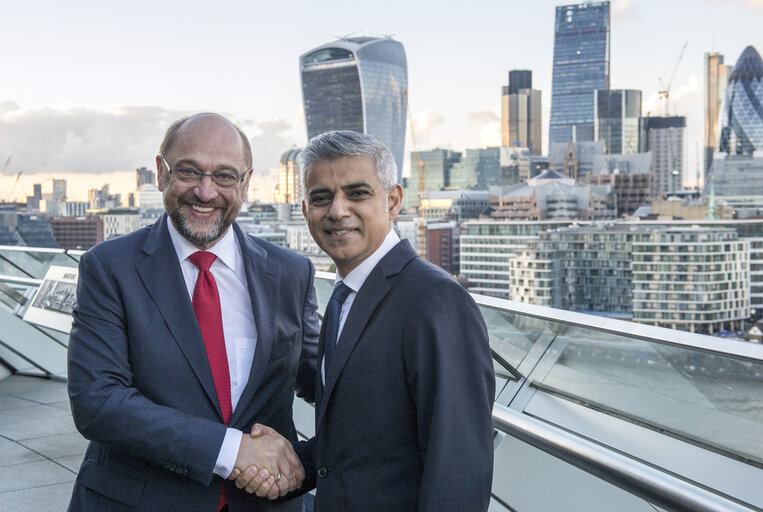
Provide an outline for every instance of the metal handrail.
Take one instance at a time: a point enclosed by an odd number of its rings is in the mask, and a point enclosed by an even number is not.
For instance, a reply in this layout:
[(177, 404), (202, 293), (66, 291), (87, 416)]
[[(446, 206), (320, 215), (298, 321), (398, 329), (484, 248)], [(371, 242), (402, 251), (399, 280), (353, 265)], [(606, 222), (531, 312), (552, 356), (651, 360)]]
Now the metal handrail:
[(761, 509), (736, 501), (729, 497), (714, 493), (698, 484), (683, 479), (593, 442), (566, 432), (547, 423), (496, 403), (493, 408), (493, 424), (495, 428), (578, 468), (627, 492), (672, 512), (716, 512), (720, 510), (732, 512), (753, 512)]

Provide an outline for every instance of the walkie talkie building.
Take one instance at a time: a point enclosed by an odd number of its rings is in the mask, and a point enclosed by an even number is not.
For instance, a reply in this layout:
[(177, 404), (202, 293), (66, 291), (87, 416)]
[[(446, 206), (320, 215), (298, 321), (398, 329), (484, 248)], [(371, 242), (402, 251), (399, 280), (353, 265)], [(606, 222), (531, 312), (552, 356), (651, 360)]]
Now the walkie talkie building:
[(300, 56), (302, 91), (308, 138), (330, 130), (348, 129), (379, 137), (392, 150), (398, 169), (398, 182), (401, 177), (405, 140), (406, 118), (407, 66), (405, 52), (402, 44), (389, 38), (355, 37), (345, 38), (323, 45)]

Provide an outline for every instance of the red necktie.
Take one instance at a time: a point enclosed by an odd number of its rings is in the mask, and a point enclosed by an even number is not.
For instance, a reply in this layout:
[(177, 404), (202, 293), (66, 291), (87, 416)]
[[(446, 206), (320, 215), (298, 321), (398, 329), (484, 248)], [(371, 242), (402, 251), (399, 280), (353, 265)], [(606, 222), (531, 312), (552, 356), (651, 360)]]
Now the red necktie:
[[(216, 257), (212, 252), (198, 251), (189, 256), (189, 260), (200, 270), (195, 284), (192, 301), (193, 307), (203, 338), (224, 422), (227, 426), (232, 416), (231, 388), (227, 354), (225, 346), (220, 300), (217, 286), (214, 278), (209, 269)], [(223, 485), (218, 510), (226, 504), (225, 489)]]

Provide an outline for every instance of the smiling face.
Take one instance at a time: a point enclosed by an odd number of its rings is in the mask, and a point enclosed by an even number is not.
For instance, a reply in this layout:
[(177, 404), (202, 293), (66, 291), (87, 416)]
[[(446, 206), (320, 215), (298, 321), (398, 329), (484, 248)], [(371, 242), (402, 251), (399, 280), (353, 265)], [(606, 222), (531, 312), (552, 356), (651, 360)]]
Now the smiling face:
[(375, 161), (371, 157), (357, 156), (317, 162), (310, 167), (305, 178), (307, 198), (302, 205), (309, 229), (318, 246), (332, 258), (340, 275), (345, 276), (374, 252), (381, 244), (390, 230), (394, 218), (400, 210), (402, 197), (402, 188), (397, 184), (387, 193), (378, 178)]
[(238, 214), (247, 189), (250, 175), (246, 165), (241, 137), (234, 125), (221, 116), (206, 114), (193, 117), (186, 121), (178, 131), (175, 140), (164, 156), (169, 166), (196, 169), (208, 174), (219, 171), (235, 172), (239, 174), (248, 173), (244, 182), (230, 188), (218, 188), (207, 175), (198, 183), (184, 183), (174, 178), (162, 161), (161, 156), (157, 156), (158, 185), (163, 194), (165, 210), (179, 233), (198, 248), (204, 250), (210, 247), (224, 235)]

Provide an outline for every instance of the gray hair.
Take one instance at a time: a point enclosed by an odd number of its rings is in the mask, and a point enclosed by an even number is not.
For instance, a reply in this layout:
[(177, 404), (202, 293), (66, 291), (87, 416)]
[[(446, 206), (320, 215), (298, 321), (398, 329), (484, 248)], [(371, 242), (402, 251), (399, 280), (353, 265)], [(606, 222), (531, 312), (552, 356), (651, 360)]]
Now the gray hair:
[[(180, 130), (186, 122), (194, 118), (204, 115), (212, 114), (213, 113), (200, 113), (182, 118), (172, 123), (167, 130), (164, 138), (160, 146), (159, 155), (165, 155), (169, 152), (175, 141)], [(213, 114), (222, 118), (229, 122), (237, 131), (241, 138), (243, 145), (243, 156), (248, 169), (252, 168), (253, 160), (251, 146), (248, 138), (241, 128), (233, 123), (225, 117), (218, 114)]]
[(305, 198), (307, 195), (307, 188), (306, 181), (307, 173), (314, 164), (321, 162), (333, 161), (345, 157), (370, 157), (375, 161), (378, 178), (384, 188), (385, 192), (391, 191), (397, 183), (397, 167), (393, 156), (388, 147), (377, 138), (366, 134), (347, 130), (325, 132), (312, 138), (305, 149), (300, 152), (298, 159), (301, 166), (301, 175)]

